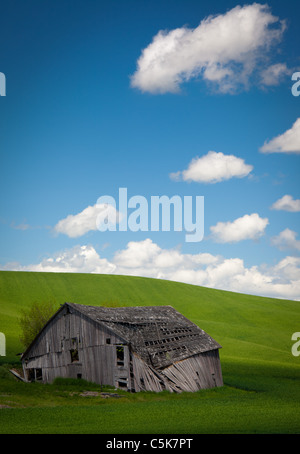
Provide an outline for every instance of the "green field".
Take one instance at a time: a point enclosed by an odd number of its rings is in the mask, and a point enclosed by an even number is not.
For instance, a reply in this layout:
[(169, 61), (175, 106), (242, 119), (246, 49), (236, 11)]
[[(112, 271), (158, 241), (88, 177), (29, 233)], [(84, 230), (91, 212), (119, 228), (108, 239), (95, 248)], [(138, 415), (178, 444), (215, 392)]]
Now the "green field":
[[(258, 297), (211, 289), (168, 281), (135, 277), (104, 275), (40, 273), (0, 271), (0, 331), (6, 335), (6, 357), (0, 357), (0, 433), (68, 433), (143, 434), (254, 433), (300, 433), (300, 358), (292, 355), (292, 333), (300, 331), (300, 302)], [(207, 332), (223, 347), (220, 352), (224, 383), (223, 387), (191, 393), (173, 394), (165, 393), (142, 393), (132, 394), (120, 392), (121, 398), (84, 397), (79, 395), (84, 390), (101, 390), (90, 382), (61, 380), (50, 385), (36, 383), (28, 384), (17, 381), (7, 372), (7, 368), (19, 361), (16, 354), (22, 352), (23, 348), (19, 340), (18, 318), (21, 310), (36, 301), (41, 302), (52, 301), (59, 305), (67, 301), (76, 303), (94, 305), (171, 305)]]

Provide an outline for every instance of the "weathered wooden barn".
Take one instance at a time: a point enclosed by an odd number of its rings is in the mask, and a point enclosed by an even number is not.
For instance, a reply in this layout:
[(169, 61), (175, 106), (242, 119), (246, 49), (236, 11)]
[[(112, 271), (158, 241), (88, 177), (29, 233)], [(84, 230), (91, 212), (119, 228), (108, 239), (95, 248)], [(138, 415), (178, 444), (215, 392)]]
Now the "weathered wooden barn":
[(121, 307), (117, 308), (96, 307), (70, 303), (65, 303), (47, 323), (22, 356), (24, 376), (28, 381), (39, 380), (43, 382), (52, 382), (55, 377), (66, 377), (81, 378), (104, 385), (109, 385), (137, 392), (142, 390), (157, 391), (167, 390), (176, 392), (187, 391), (194, 391), (223, 385), (219, 353), (221, 346), (206, 333), (170, 306)]

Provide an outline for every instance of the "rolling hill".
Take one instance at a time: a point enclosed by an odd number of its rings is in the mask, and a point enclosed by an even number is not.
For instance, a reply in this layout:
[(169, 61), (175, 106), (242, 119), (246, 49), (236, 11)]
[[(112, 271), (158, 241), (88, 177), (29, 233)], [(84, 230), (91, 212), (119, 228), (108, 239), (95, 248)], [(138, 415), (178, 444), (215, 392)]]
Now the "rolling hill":
[(17, 272), (0, 271), (0, 331), (5, 334), (7, 343), (7, 359), (13, 360), (18, 352), (23, 348), (18, 339), (19, 335), (18, 317), (22, 308), (29, 307), (32, 302), (54, 302), (58, 307), (66, 301), (90, 305), (111, 305), (132, 306), (155, 305), (171, 305), (206, 331), (223, 346), (222, 357), (256, 359), (294, 364), (291, 352), (291, 334), (300, 330), (300, 302), (267, 298), (229, 292), (175, 282), (140, 277), (86, 274)]
[[(267, 298), (212, 289), (175, 282), (139, 277), (107, 275), (20, 272), (0, 271), (0, 332), (5, 333), (7, 346), (7, 357), (0, 357), (1, 364), (18, 362), (17, 353), (21, 352), (23, 348), (19, 340), (18, 318), (22, 308), (28, 307), (35, 301), (43, 302), (52, 301), (58, 306), (67, 301), (81, 304), (118, 306), (171, 305), (213, 337), (223, 347), (220, 353), (226, 396), (220, 394), (220, 413), (218, 417), (218, 427), (214, 426), (213, 431), (244, 431), (273, 432), (291, 432), (300, 431), (298, 406), (300, 402), (300, 392), (298, 384), (300, 377), (300, 358), (292, 355), (292, 334), (300, 330), (300, 302)], [(246, 400), (241, 407), (246, 411), (241, 421), (234, 421), (233, 413), (239, 409), (236, 390), (250, 392), (242, 398)], [(196, 432), (195, 426), (187, 420), (184, 425), (174, 425), (165, 429), (170, 433), (180, 433), (180, 428), (185, 427), (185, 433)], [(228, 416), (228, 411), (232, 418), (232, 422), (226, 429), (222, 429), (222, 424)], [(208, 429), (202, 425), (197, 431), (201, 431)], [(194, 404), (189, 397), (189, 404), (192, 408)], [(199, 409), (195, 404), (195, 411), (199, 415)], [(166, 406), (171, 403), (167, 399)], [(263, 418), (260, 424), (258, 418)], [(125, 432), (131, 431), (125, 428)]]

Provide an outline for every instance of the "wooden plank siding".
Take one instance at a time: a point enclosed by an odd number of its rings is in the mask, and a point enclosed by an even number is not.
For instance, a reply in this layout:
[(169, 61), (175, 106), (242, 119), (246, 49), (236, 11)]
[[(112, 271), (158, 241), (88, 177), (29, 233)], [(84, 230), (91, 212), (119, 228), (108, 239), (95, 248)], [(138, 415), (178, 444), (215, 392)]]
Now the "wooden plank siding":
[[(38, 340), (27, 353), (23, 361), (24, 377), (28, 376), (27, 369), (42, 369), (43, 382), (52, 382), (56, 377), (71, 378), (75, 378), (79, 377), (96, 383), (116, 386), (119, 377), (128, 379), (128, 367), (122, 368), (117, 367), (116, 352), (116, 345), (124, 344), (124, 340), (107, 329), (101, 326), (92, 320), (87, 319), (84, 315), (75, 312), (71, 314), (66, 311), (62, 311), (56, 318), (51, 321), (40, 335)], [(70, 350), (72, 350), (72, 339), (76, 339), (78, 352), (78, 361), (72, 362)], [(128, 363), (128, 353), (125, 352), (126, 365)]]
[(144, 363), (141, 359), (134, 355), (134, 367), (135, 389), (138, 391), (146, 390), (147, 391), (161, 391), (165, 389), (172, 392), (191, 391), (197, 391), (201, 389), (211, 388), (223, 385), (222, 374), (218, 350), (208, 352), (193, 356), (187, 359), (175, 363), (159, 372), (155, 371)]
[(173, 388), (178, 391), (196, 391), (200, 389), (205, 389), (223, 385), (223, 382), (218, 350), (212, 350), (214, 351), (205, 352), (175, 363), (173, 365), (166, 368), (162, 371), (162, 375), (171, 381)]

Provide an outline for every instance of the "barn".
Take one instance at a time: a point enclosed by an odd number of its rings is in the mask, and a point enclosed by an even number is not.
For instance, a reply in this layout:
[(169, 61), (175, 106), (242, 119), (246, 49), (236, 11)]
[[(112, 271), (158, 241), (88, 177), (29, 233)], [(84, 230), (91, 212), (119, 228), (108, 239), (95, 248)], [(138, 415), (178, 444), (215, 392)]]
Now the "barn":
[(24, 376), (27, 381), (51, 382), (57, 377), (82, 378), (99, 384), (110, 385), (133, 392), (144, 391), (157, 391), (168, 390), (172, 392), (194, 391), (223, 385), (219, 353), (220, 345), (206, 333), (171, 306), (120, 307), (116, 308), (101, 307), (70, 303), (65, 303), (46, 324), (31, 344), (21, 356)]

